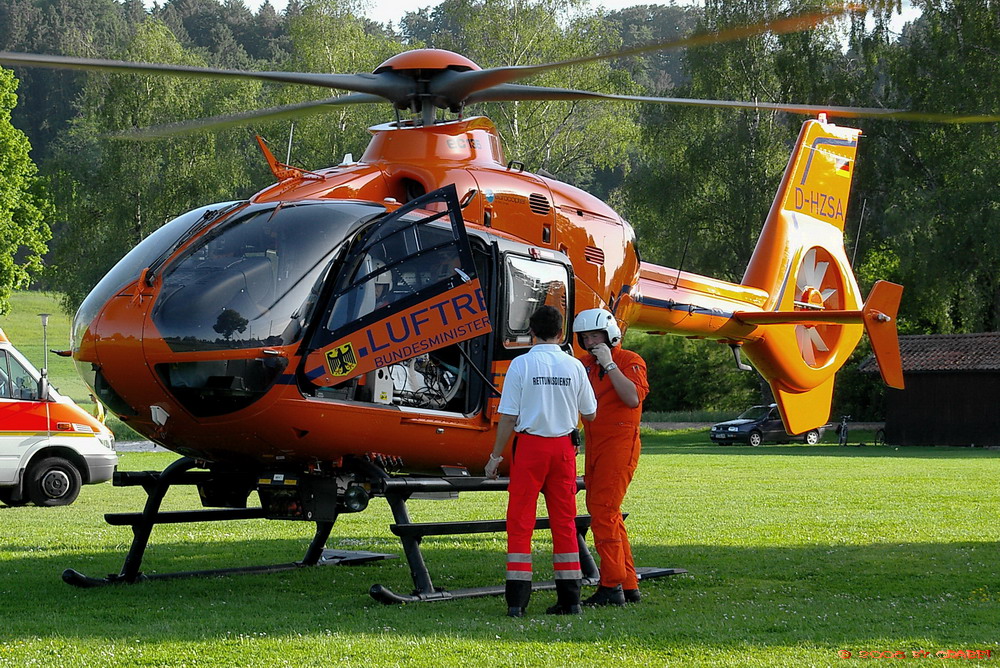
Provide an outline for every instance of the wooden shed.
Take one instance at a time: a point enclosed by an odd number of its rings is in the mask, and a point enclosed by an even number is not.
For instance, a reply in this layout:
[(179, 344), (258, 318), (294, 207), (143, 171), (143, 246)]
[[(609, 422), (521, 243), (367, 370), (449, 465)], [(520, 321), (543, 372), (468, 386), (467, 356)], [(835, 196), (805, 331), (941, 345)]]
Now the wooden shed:
[[(900, 336), (899, 341), (906, 390), (886, 389), (886, 443), (902, 445), (1000, 446), (1000, 332), (970, 334)], [(873, 358), (862, 363), (860, 370), (877, 372), (877, 366)]]

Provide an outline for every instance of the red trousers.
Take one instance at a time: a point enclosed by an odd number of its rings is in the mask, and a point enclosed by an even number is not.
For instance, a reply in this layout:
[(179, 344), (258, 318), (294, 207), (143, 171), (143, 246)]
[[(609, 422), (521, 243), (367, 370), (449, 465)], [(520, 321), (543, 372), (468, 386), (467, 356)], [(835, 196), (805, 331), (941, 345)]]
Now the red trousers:
[(620, 584), (627, 590), (639, 587), (625, 524), (621, 515), (621, 505), (636, 468), (640, 451), (639, 428), (621, 424), (615, 428), (597, 433), (593, 429), (588, 436), (585, 467), (586, 505), (591, 518), (591, 529), (600, 561), (601, 586), (614, 587)]
[(552, 438), (518, 434), (514, 449), (510, 473), (509, 496), (506, 520), (508, 554), (506, 579), (532, 581), (531, 540), (536, 520), (536, 507), (539, 493), (544, 493), (553, 540), (553, 561), (555, 580), (582, 578), (579, 559), (579, 549), (575, 524), (576, 508), (576, 455), (569, 436)]

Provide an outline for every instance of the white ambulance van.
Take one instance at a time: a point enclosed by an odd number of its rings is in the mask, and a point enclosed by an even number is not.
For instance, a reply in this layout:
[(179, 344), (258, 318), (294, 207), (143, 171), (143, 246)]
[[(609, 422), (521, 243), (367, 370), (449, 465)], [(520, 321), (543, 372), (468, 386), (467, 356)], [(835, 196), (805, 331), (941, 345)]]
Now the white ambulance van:
[(106, 426), (67, 397), (61, 396), (12, 344), (0, 329), (0, 502), (9, 506), (19, 506), (31, 502), (39, 506), (57, 506), (70, 504), (76, 499), (83, 484), (101, 483), (110, 479), (119, 461), (114, 450), (114, 437)]

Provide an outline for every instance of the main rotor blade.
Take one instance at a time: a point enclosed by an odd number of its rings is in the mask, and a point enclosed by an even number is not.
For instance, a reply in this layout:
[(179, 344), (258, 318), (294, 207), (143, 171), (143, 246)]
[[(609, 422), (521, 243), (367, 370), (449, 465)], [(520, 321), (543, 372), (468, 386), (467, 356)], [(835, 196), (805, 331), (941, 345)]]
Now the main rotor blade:
[(815, 116), (822, 113), (841, 118), (882, 118), (898, 120), (944, 123), (979, 123), (1000, 121), (1000, 115), (964, 115), (941, 113), (933, 113), (894, 109), (821, 105), (790, 104), (663, 97), (636, 96), (608, 94), (568, 89), (510, 84), (504, 84), (471, 94), (468, 98), (467, 103), (525, 100), (530, 101), (611, 100), (720, 108), (729, 108), (776, 111)]
[(332, 107), (354, 104), (381, 103), (385, 101), (382, 97), (363, 93), (357, 93), (348, 95), (232, 114), (172, 123), (116, 133), (110, 136), (114, 138), (141, 140), (187, 135), (206, 130), (216, 131), (244, 124), (253, 121), (270, 122), (290, 118), (299, 118), (328, 112)]
[(271, 81), (281, 83), (303, 84), (377, 95), (391, 101), (406, 100), (413, 90), (413, 81), (390, 72), (375, 74), (335, 74), (292, 72), (259, 72), (179, 65), (145, 63), (61, 56), (0, 52), (0, 63), (10, 66), (25, 66), (112, 72), (128, 74), (163, 75), (200, 78), (232, 78)]
[(455, 76), (431, 83), (431, 93), (449, 100), (454, 104), (462, 101), (475, 92), (535, 75), (550, 70), (597, 61), (627, 57), (650, 52), (700, 46), (710, 44), (739, 40), (767, 32), (780, 34), (799, 31), (814, 27), (828, 19), (858, 8), (852, 5), (846, 4), (841, 8), (784, 18), (668, 41), (642, 45), (616, 52), (580, 57), (541, 65), (526, 65), (492, 68), (475, 71), (457, 72)]

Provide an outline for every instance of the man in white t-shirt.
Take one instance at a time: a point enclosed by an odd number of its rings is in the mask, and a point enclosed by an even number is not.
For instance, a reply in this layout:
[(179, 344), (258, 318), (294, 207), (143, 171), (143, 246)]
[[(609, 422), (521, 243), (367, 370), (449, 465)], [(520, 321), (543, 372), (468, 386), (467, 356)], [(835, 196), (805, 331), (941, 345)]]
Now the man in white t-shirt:
[(529, 323), (534, 344), (529, 352), (513, 360), (506, 374), (498, 410), (501, 415), (493, 451), (485, 468), (487, 477), (496, 478), (504, 450), (513, 432), (518, 433), (512, 450), (507, 518), (507, 547), (506, 598), (509, 616), (519, 617), (524, 615), (531, 593), (531, 538), (536, 518), (536, 504), (540, 491), (545, 497), (553, 540), (553, 561), (558, 602), (546, 610), (550, 614), (578, 614), (580, 610), (580, 585), (581, 573), (576, 527), (576, 452), (570, 437), (581, 415), (590, 422), (597, 412), (597, 401), (583, 365), (559, 347), (563, 337), (563, 316), (555, 307), (543, 306), (530, 316)]

